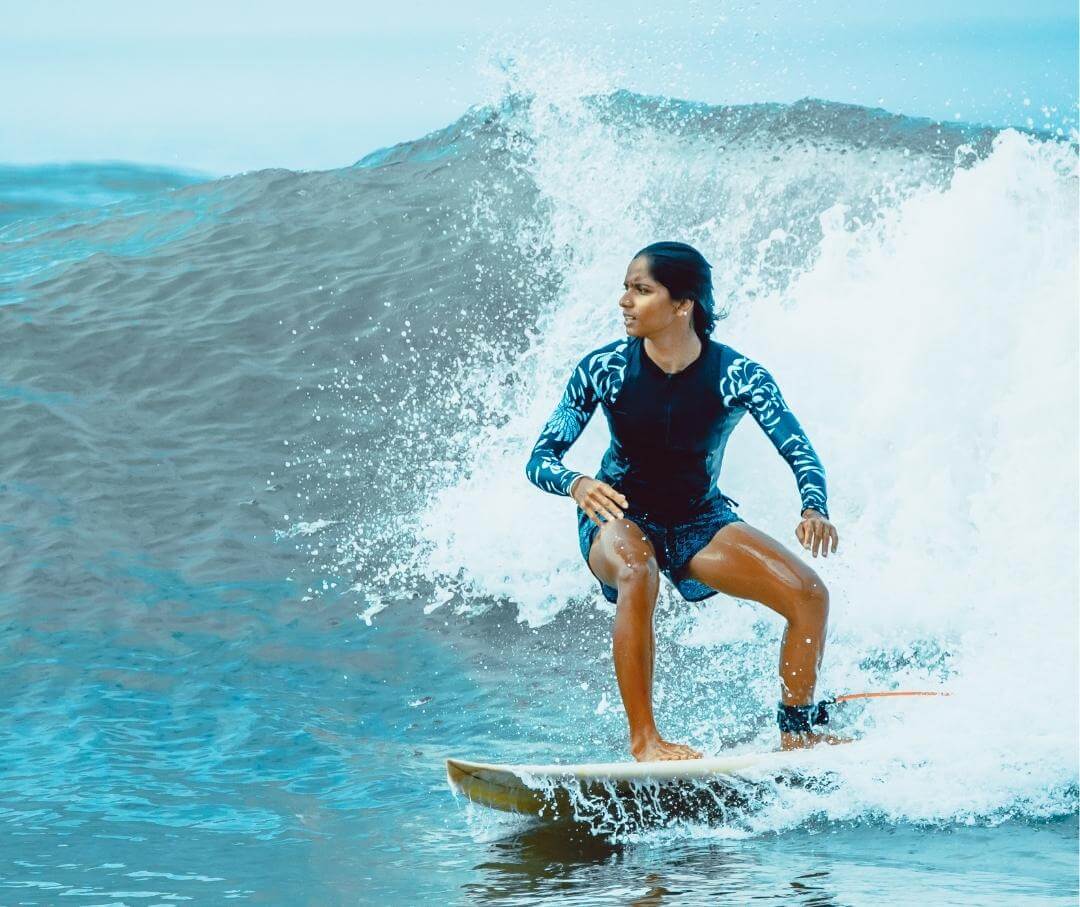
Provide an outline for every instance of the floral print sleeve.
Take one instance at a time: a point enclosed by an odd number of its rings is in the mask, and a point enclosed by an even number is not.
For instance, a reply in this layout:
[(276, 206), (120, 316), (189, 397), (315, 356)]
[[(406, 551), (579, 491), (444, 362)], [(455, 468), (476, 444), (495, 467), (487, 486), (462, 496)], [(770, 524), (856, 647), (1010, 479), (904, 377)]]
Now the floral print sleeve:
[(726, 370), (725, 402), (748, 410), (794, 473), (802, 503), (802, 509), (812, 508), (827, 518), (825, 471), (820, 460), (798, 421), (787, 405), (774, 378), (762, 365), (738, 354)]
[(583, 474), (566, 468), (562, 463), (563, 456), (580, 435), (597, 408), (599, 398), (588, 370), (587, 357), (578, 364), (570, 378), (560, 401), (541, 431), (526, 467), (526, 475), (531, 482), (543, 490), (560, 495), (569, 496), (572, 483)]

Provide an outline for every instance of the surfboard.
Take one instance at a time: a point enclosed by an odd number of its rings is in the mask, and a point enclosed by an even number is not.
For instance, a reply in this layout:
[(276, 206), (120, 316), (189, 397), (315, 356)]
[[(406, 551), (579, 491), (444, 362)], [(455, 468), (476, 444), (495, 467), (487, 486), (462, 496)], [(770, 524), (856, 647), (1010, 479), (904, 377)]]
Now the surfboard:
[[(447, 758), (446, 777), (452, 791), (477, 804), (498, 810), (550, 819), (579, 819), (605, 812), (627, 816), (632, 809), (638, 817), (669, 815), (724, 816), (730, 807), (746, 807), (761, 791), (761, 782), (770, 778), (788, 783), (801, 784), (799, 765), (810, 750), (797, 749), (716, 756), (692, 760), (567, 764), (494, 764)], [(946, 691), (882, 691), (844, 694), (826, 701), (831, 704), (898, 697), (930, 697), (949, 696)], [(817, 786), (823, 783), (820, 776), (812, 776), (807, 783)], [(842, 746), (845, 751), (858, 744), (853, 741)]]
[(800, 751), (775, 751), (722, 756), (691, 760), (570, 764), (491, 764), (452, 758), (446, 760), (447, 781), (452, 791), (479, 805), (502, 811), (553, 819), (573, 819), (605, 809), (630, 809), (639, 814), (646, 809), (657, 814), (698, 814), (744, 804), (753, 794), (754, 782), (751, 776), (783, 772), (797, 760)]

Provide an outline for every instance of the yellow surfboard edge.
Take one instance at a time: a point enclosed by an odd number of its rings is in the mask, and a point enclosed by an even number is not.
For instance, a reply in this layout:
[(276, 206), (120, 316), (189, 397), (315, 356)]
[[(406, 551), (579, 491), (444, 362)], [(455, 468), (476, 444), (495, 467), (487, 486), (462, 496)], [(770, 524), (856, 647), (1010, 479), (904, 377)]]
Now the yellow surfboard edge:
[[(773, 751), (691, 760), (573, 764), (521, 765), (482, 763), (452, 758), (446, 760), (447, 780), (451, 790), (464, 796), (473, 803), (502, 811), (537, 816), (569, 816), (575, 793), (606, 800), (631, 799), (641, 786), (670, 786), (681, 782), (689, 784), (710, 782), (719, 787), (739, 785), (738, 771), (752, 767), (767, 770), (773, 765), (780, 770), (797, 757), (795, 752)], [(540, 782), (539, 786), (530, 786), (529, 781)]]

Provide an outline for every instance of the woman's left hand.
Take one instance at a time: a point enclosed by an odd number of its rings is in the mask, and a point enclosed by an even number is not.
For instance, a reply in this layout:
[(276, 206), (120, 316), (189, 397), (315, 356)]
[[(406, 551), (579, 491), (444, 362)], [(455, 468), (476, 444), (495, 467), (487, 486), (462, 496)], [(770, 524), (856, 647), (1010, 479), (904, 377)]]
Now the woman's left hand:
[(838, 543), (838, 534), (834, 526), (822, 514), (811, 508), (806, 508), (802, 514), (802, 519), (795, 531), (796, 536), (804, 548), (812, 551), (813, 556), (817, 558), (819, 550), (824, 558), (828, 556), (830, 544), (835, 554)]

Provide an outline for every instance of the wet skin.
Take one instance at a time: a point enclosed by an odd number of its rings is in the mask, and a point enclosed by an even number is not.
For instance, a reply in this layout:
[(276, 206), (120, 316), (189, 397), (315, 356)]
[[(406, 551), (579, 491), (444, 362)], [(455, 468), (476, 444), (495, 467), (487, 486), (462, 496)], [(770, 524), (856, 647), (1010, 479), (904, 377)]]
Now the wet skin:
[[(629, 725), (631, 754), (639, 761), (700, 758), (702, 754), (689, 746), (664, 740), (656, 726), (651, 699), (654, 665), (653, 613), (659, 589), (659, 570), (653, 547), (639, 527), (622, 514), (629, 502), (616, 488), (587, 476), (576, 481), (571, 496), (599, 528), (589, 552), (589, 566), (603, 582), (619, 590), (612, 643), (615, 670)], [(829, 604), (828, 590), (815, 571), (780, 543), (743, 521), (725, 526), (688, 563), (685, 574), (725, 594), (762, 603), (780, 614), (787, 621), (780, 652), (781, 700), (787, 705), (811, 703), (823, 652)], [(627, 271), (620, 303), (628, 335), (645, 337), (645, 353), (666, 372), (675, 373), (693, 363), (703, 347), (692, 326), (693, 300), (672, 300), (666, 288), (651, 278), (645, 259), (633, 259)], [(815, 557), (837, 551), (838, 536), (832, 524), (819, 513), (806, 509), (795, 531), (799, 543)], [(830, 735), (781, 733), (781, 747), (787, 749), (843, 741)]]

